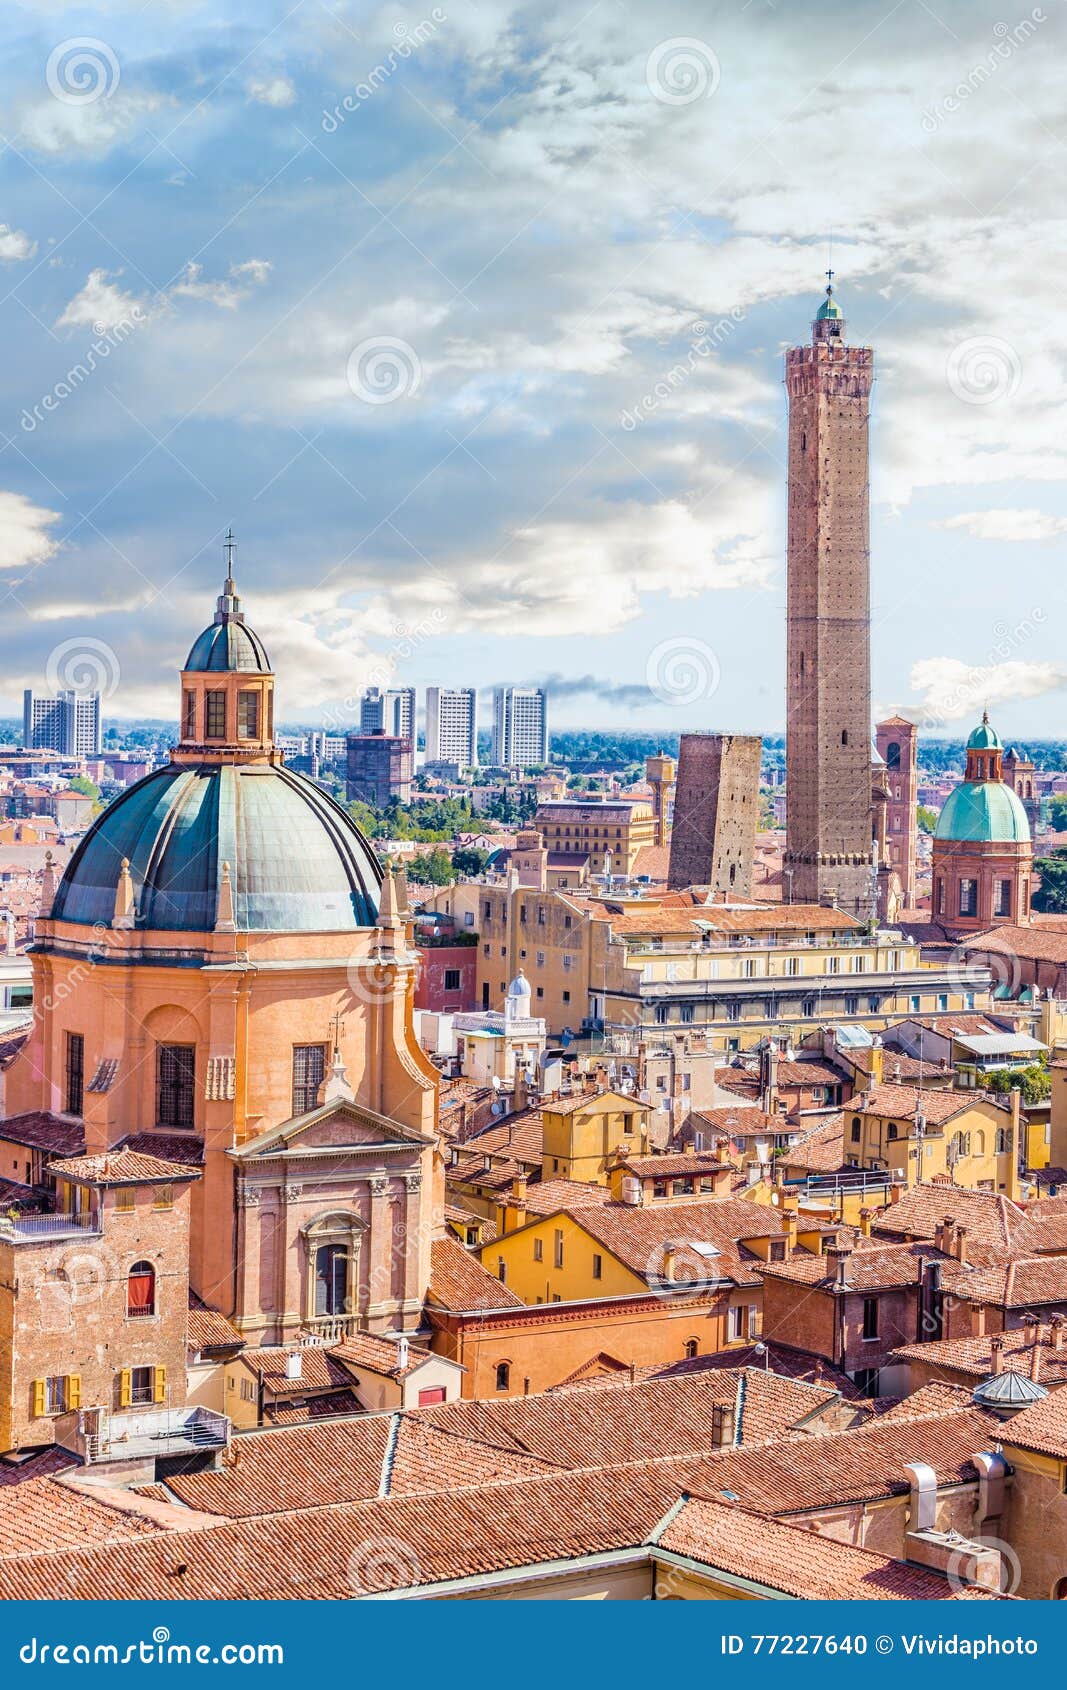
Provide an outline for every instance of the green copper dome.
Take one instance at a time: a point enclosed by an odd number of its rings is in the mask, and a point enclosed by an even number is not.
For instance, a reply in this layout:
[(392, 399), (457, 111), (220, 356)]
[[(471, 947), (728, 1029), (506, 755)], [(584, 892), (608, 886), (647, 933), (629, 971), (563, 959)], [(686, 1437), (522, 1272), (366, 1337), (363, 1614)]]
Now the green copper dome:
[(983, 714), (982, 722), (972, 733), (967, 742), (967, 750), (1003, 750), (1001, 740), (996, 732), (989, 723), (987, 715)]
[(968, 842), (1028, 842), (1031, 836), (1024, 806), (1011, 788), (997, 781), (963, 782), (952, 791), (940, 812), (935, 833), (936, 840)]
[(837, 319), (843, 318), (843, 314), (832, 294), (832, 290), (828, 287), (826, 295), (816, 314), (816, 320)]

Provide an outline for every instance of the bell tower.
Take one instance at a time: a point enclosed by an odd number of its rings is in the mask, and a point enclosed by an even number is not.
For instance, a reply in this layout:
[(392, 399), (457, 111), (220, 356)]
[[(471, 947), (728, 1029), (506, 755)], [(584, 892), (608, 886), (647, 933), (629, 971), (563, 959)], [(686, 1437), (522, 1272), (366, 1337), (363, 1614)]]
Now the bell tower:
[(180, 743), (171, 751), (171, 761), (180, 764), (283, 762), (283, 755), (273, 744), (275, 677), (263, 644), (246, 622), (233, 576), (235, 542), (231, 529), (225, 538), (226, 574), (213, 621), (195, 642), (181, 675)]
[(811, 344), (787, 351), (785, 373), (789, 409), (787, 614), (787, 823), (786, 876), (793, 902), (833, 903), (854, 916), (873, 913), (874, 871), (870, 744), (869, 567), (869, 401), (874, 369), (872, 349), (847, 345), (844, 318), (829, 282), (812, 327)]

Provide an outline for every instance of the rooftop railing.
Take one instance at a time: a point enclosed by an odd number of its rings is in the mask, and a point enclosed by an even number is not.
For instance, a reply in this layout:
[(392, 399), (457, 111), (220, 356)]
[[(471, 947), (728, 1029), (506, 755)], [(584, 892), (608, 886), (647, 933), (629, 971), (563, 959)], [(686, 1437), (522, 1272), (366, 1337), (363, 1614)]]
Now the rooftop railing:
[(100, 1210), (93, 1210), (78, 1214), (72, 1213), (41, 1215), (0, 1215), (0, 1241), (20, 1243), (27, 1242), (44, 1242), (65, 1237), (80, 1237), (99, 1234), (103, 1231)]

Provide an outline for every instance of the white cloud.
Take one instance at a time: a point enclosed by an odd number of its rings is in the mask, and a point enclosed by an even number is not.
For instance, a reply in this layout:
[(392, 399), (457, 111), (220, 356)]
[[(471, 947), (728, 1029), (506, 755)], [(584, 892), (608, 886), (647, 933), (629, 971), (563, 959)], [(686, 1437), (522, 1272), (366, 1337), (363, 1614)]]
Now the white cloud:
[(23, 109), (19, 125), (21, 139), (34, 150), (51, 155), (59, 155), (67, 152), (98, 154), (106, 153), (117, 141), (136, 139), (145, 117), (171, 102), (154, 93), (131, 93), (122, 91), (82, 104), (68, 104), (52, 98)]
[(249, 82), (247, 89), (250, 99), (257, 103), (276, 108), (285, 108), (294, 104), (297, 96), (295, 86), (287, 76), (281, 74), (265, 79), (254, 79)]
[(910, 670), (911, 690), (921, 695), (920, 709), (928, 720), (926, 725), (960, 720), (997, 705), (1037, 697), (1067, 686), (1067, 667), (1053, 662), (1013, 660), (981, 666), (971, 666), (955, 658), (937, 657), (917, 661)]
[(208, 302), (222, 309), (233, 309), (248, 296), (251, 287), (263, 285), (269, 276), (272, 266), (267, 260), (252, 259), (230, 267), (227, 280), (204, 280), (202, 265), (189, 261), (180, 278), (168, 291), (170, 297), (184, 297)]
[(57, 544), (49, 529), (60, 520), (58, 513), (36, 505), (24, 495), (0, 490), (0, 569), (9, 570), (43, 563), (57, 551)]
[(37, 250), (37, 242), (23, 232), (12, 228), (5, 223), (0, 223), (0, 262), (18, 262), (27, 260), (33, 257)]
[(94, 333), (104, 333), (122, 324), (137, 320), (147, 309), (147, 299), (122, 290), (117, 284), (116, 277), (124, 274), (121, 270), (112, 274), (101, 268), (92, 270), (83, 288), (68, 303), (55, 323), (57, 327), (90, 327)]
[(949, 530), (963, 530), (976, 539), (1007, 543), (1041, 542), (1053, 539), (1067, 531), (1067, 517), (1057, 517), (1033, 507), (1022, 509), (994, 509), (961, 513), (938, 523), (939, 527)]

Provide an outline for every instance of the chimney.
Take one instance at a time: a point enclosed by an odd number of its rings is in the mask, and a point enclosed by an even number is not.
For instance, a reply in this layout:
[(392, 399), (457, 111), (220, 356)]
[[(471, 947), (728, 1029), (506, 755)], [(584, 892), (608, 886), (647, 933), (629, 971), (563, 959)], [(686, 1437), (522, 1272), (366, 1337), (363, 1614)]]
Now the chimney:
[(666, 1245), (664, 1249), (661, 1276), (664, 1281), (673, 1282), (675, 1275), (675, 1267), (677, 1248), (673, 1245)]
[(905, 1470), (910, 1480), (910, 1510), (909, 1533), (935, 1530), (936, 1524), (936, 1512), (938, 1485), (936, 1472), (927, 1464), (919, 1461), (905, 1464)]
[(1009, 1165), (1007, 1170), (1006, 1195), (1009, 1201), (1019, 1203), (1021, 1191), (1019, 1169), (1022, 1139), (1021, 1104), (1021, 1089), (1015, 1086), (1011, 1092), (1011, 1132), (1008, 1152), (1009, 1158)]
[(971, 1303), (970, 1307), (971, 1319), (971, 1336), (984, 1336), (986, 1325), (986, 1308), (984, 1304), (976, 1303)]
[(839, 1290), (845, 1289), (847, 1285), (847, 1266), (851, 1252), (849, 1247), (837, 1245), (827, 1251), (827, 1258), (835, 1267), (835, 1288)]
[(1043, 1351), (1040, 1339), (1040, 1327), (1036, 1331), (1034, 1344), (1031, 1353), (1029, 1376), (1032, 1382), (1038, 1383), (1040, 1379), (1043, 1357)]
[(734, 1445), (736, 1430), (736, 1404), (732, 1402), (714, 1406), (712, 1410), (711, 1429), (711, 1442), (713, 1447), (721, 1448)]
[(865, 1207), (860, 1210), (860, 1232), (862, 1237), (870, 1239), (872, 1232), (873, 1211)]
[(904, 1192), (904, 1186), (903, 1182), (895, 1182), (890, 1184), (889, 1189), (889, 1202), (891, 1206), (899, 1203)]
[(991, 1339), (990, 1347), (991, 1365), (991, 1375), (998, 1376), (1003, 1372), (1003, 1357), (1004, 1341), (1003, 1337), (999, 1335)]
[(397, 1364), (400, 1369), (407, 1368), (409, 1357), (409, 1337), (405, 1334), (401, 1334), (397, 1343)]
[(957, 1225), (955, 1235), (953, 1254), (961, 1265), (968, 1265), (968, 1249), (967, 1228), (963, 1225)]
[(954, 1246), (956, 1222), (953, 1216), (945, 1216), (942, 1221), (938, 1222), (935, 1229), (935, 1241), (937, 1248), (946, 1254), (954, 1254)]
[(884, 1066), (884, 1049), (879, 1038), (875, 1037), (870, 1052), (869, 1082), (871, 1087), (883, 1084)]
[(1063, 1351), (1066, 1323), (1063, 1314), (1055, 1313), (1050, 1317), (1049, 1326), (1049, 1343), (1051, 1351), (1058, 1352)]
[(299, 1381), (302, 1377), (302, 1356), (299, 1350), (287, 1352), (285, 1378), (291, 1381)]

